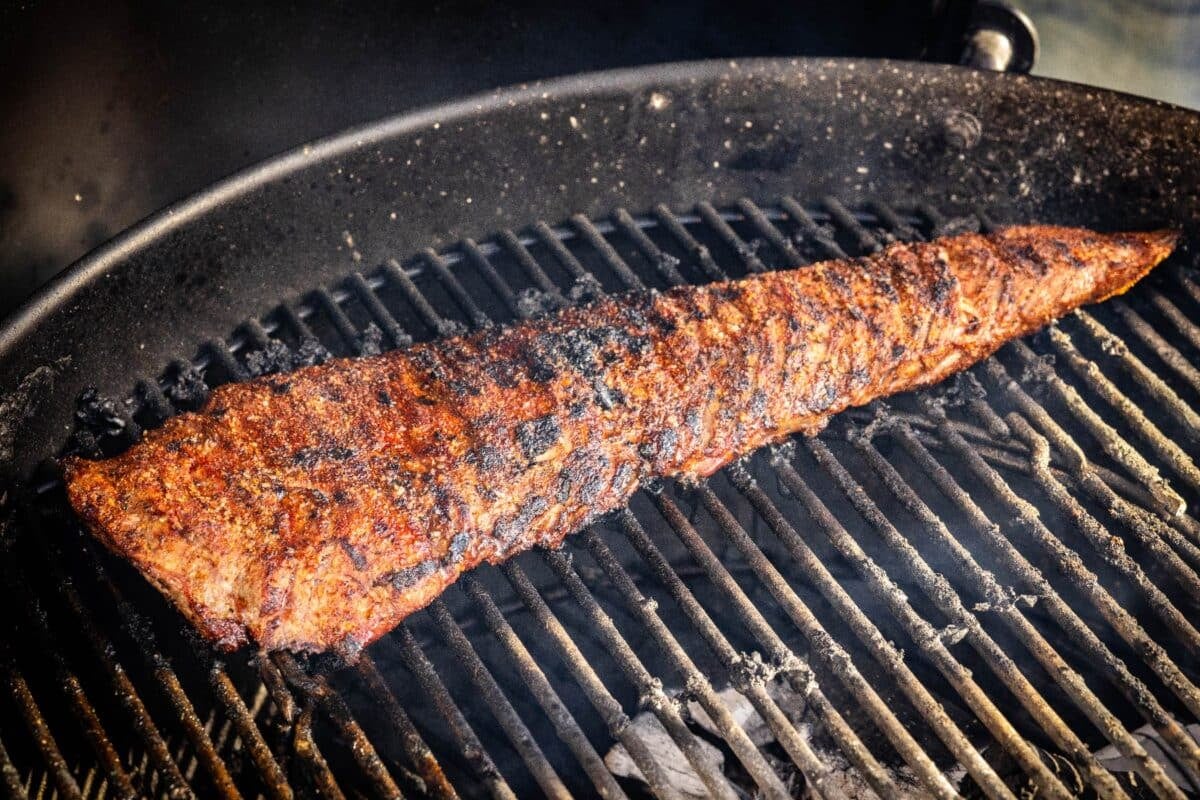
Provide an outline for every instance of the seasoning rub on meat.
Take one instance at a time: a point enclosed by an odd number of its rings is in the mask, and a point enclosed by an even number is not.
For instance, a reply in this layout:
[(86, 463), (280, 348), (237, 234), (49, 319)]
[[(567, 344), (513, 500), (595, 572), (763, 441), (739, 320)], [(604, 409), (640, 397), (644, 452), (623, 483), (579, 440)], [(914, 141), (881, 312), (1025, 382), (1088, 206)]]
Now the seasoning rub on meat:
[(173, 417), (126, 452), (109, 460), (66, 459), (68, 498), (96, 537), (137, 566), (205, 633), (226, 649), (252, 641), (266, 649), (355, 652), (437, 597), (462, 572), (539, 545), (553, 546), (597, 517), (623, 505), (639, 485), (654, 476), (704, 477), (739, 456), (795, 432), (814, 434), (839, 410), (938, 381), (1081, 305), (1096, 302), (1127, 289), (1170, 252), (1177, 237), (1169, 232), (1104, 235), (1084, 230), (1033, 226), (917, 244), (898, 244), (866, 259), (830, 262), (733, 281), (605, 298), (538, 319), (356, 360), (342, 360), (218, 388), (200, 411)]

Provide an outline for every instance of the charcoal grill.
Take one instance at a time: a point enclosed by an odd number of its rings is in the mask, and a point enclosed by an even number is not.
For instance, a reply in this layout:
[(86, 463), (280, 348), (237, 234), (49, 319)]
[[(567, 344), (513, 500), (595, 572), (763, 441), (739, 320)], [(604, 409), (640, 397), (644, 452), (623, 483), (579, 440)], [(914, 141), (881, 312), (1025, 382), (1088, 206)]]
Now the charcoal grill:
[[(0, 331), (0, 452), (5, 469), (0, 784), (9, 796), (328, 797), (802, 796), (1181, 797), (1200, 788), (1200, 632), (1200, 472), (1193, 461), (1200, 429), (1200, 284), (1190, 260), (1200, 209), (1200, 122), (1189, 112), (1081, 87), (939, 67), (859, 61), (685, 65), (600, 75), (523, 88), (378, 124), (292, 153), (167, 211), (92, 255)], [(1134, 228), (1172, 223), (1189, 236), (1185, 249), (1125, 298), (1078, 313), (945, 386), (841, 415), (823, 435), (760, 453), (698, 486), (656, 485), (558, 551), (523, 554), (502, 567), (479, 569), (348, 667), (331, 658), (213, 654), (132, 570), (92, 545), (66, 510), (51, 458), (65, 447), (112, 453), (222, 382), (536, 314), (585, 294), (707, 281), (873, 251), (886, 243), (1028, 220)]]

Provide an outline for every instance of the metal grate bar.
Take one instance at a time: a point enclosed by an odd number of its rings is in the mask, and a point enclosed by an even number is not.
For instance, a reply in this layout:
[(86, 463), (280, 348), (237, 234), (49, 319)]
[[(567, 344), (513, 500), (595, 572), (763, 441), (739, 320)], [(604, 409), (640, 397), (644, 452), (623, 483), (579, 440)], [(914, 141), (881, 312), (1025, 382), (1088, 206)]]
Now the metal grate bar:
[(355, 295), (364, 306), (375, 322), (380, 327), (391, 342), (393, 347), (405, 347), (412, 344), (412, 337), (405, 331), (371, 288), (367, 281), (361, 273), (355, 272), (349, 277), (348, 282)]
[[(1052, 534), (1042, 521), (1036, 508), (1014, 492), (995, 475), (994, 471), (980, 460), (971, 467), (983, 466), (975, 471), (992, 487), (1000, 490), (995, 493), (1045, 552), (1055, 560), (1060, 572), (1088, 597), (1113, 628), (1143, 659), (1193, 714), (1200, 716), (1200, 693), (1159, 646), (1124, 608), (1098, 583), (1098, 579), (1083, 563), (1079, 556)], [(1123, 565), (1130, 574), (1126, 576), (1146, 592), (1152, 605), (1170, 624), (1174, 622), (1191, 627), (1181, 615), (1174, 619), (1169, 612), (1175, 609), (1143, 575), (1140, 583), (1135, 577), (1142, 573), (1136, 563), (1124, 561), (1102, 540), (1097, 549), (1119, 563), (1114, 563), (1119, 569)], [(1030, 437), (1031, 455), (1036, 470), (1039, 460), (1038, 450), (1049, 447), (1043, 437)], [(1017, 430), (1032, 433), (1032, 429), (1026, 424), (1019, 424)], [(1086, 536), (1097, 532), (1080, 525)], [(1018, 418), (1010, 416), (1009, 425)]]
[[(883, 768), (825, 696), (808, 665), (786, 646), (726, 571), (722, 583), (733, 584), (736, 590), (729, 594), (747, 625), (766, 648), (770, 664), (767, 669), (775, 669), (786, 678), (790, 686), (810, 703), (826, 730), (880, 797), (895, 797), (899, 791), (889, 773)], [(737, 652), (666, 560), (633, 514), (627, 510), (619, 513), (620, 524), (626, 537), (647, 563), (655, 576), (664, 586), (734, 679), (735, 688), (744, 683), (754, 683), (755, 676), (748, 656)], [(759, 699), (755, 707), (771, 727), (776, 738), (801, 767), (808, 757), (804, 751), (812, 749), (803, 741), (793, 742), (796, 731), (786, 718), (781, 722), (772, 718), (774, 701), (763, 703)], [(594, 538), (594, 532), (584, 531), (584, 537)], [(767, 708), (766, 713), (758, 706), (758, 702)], [(817, 769), (811, 774), (816, 775), (823, 771)]]
[(321, 288), (310, 294), (316, 300), (316, 304), (333, 324), (339, 336), (352, 348), (357, 352), (359, 351), (360, 339), (357, 329), (341, 306), (327, 289)]
[(1187, 382), (1193, 390), (1200, 392), (1200, 370), (1191, 363), (1178, 349), (1161, 335), (1137, 312), (1122, 299), (1113, 299), (1109, 304), (1135, 336), (1151, 349), (1164, 364)]
[[(999, 363), (991, 360), (984, 367), (991, 379), (1026, 417), (1032, 420), (1068, 462), (1077, 482), (1116, 516), (1126, 523), (1126, 527), (1173, 577), (1194, 597), (1200, 598), (1200, 575), (1185, 564), (1177, 553), (1166, 546), (1164, 540), (1175, 542), (1177, 547), (1188, 553), (1196, 552), (1195, 546), (1185, 540), (1181, 541), (1171, 528), (1149, 514), (1137, 514), (1094, 474), (1075, 440), (1018, 386)], [(1181, 615), (1124, 551), (1118, 540), (1112, 541), (1106, 531), (1093, 531), (1091, 537), (1099, 552), (1148, 595), (1152, 604), (1170, 625), (1195, 649), (1198, 643), (1197, 632)], [(1035, 474), (1040, 476), (1047, 469), (1037, 461), (1026, 459)], [(1027, 437), (1022, 437), (1034, 452), (1040, 446)], [(973, 407), (979, 415), (991, 413), (981, 405)]]
[(733, 229), (720, 213), (708, 202), (702, 202), (697, 204), (696, 208), (701, 220), (719, 236), (722, 241), (734, 251), (750, 273), (762, 273), (768, 269), (757, 256), (755, 248), (747, 244)]
[(156, 380), (150, 379), (140, 379), (136, 386), (136, 395), (140, 400), (143, 409), (148, 410), (155, 423), (160, 423), (174, 413), (172, 406)]
[[(835, 675), (868, 713), (896, 750), (935, 796), (947, 798), (956, 797), (957, 793), (925, 752), (858, 670), (849, 655), (825, 629), (813, 613), (790, 588), (757, 547), (743, 551), (743, 555), (777, 602), (810, 643), (810, 656), (819, 659), (831, 674)], [(737, 585), (675, 503), (661, 494), (658, 498), (659, 510), (695, 560), (705, 571), (709, 578), (731, 596), (737, 597), (741, 592)], [(725, 532), (736, 548), (740, 542), (739, 530)]]
[(460, 245), (470, 262), (485, 278), (492, 289), (502, 300), (505, 305), (514, 316), (523, 317), (517, 298), (509, 284), (499, 273), (488, 257), (473, 239), (467, 238), (461, 241)]
[(442, 635), (514, 747), (548, 798), (568, 798), (570, 793), (536, 741), (492, 675), (441, 600), (435, 600), (428, 607), (429, 613), (438, 626)]
[[(944, 576), (934, 572), (916, 549), (887, 519), (856, 482), (847, 473), (849, 497), (888, 544), (903, 556), (903, 560), (925, 594), (952, 622), (966, 629), (966, 640), (992, 668), (1022, 705), (1088, 780), (1100, 797), (1122, 798), (1126, 796), (1111, 774), (1100, 766), (1091, 751), (1028, 680), (1017, 665), (988, 634), (976, 616), (967, 612), (959, 595)], [(922, 526), (928, 536), (953, 557), (979, 596), (993, 599), (1005, 596), (1005, 591), (997, 582), (993, 574), (980, 568), (969, 553), (886, 459), (876, 449), (870, 437), (852, 429), (850, 440), (888, 490)], [(1066, 666), (1048, 644), (1027, 622), (1013, 603), (1000, 603), (989, 600), (984, 608), (1005, 618), (1011, 628), (1031, 651), (1041, 651), (1039, 662), (1066, 671)], [(1072, 672), (1076, 693), (1093, 709), (1092, 718), (1101, 704)], [(1137, 742), (1126, 735), (1130, 743)]]
[(564, 300), (561, 290), (548, 276), (539, 262), (532, 257), (524, 243), (511, 231), (511, 230), (505, 229), (499, 234), (499, 239), (502, 246), (518, 263), (525, 272), (531, 277), (538, 289), (551, 295), (560, 300)]
[[(1147, 292), (1151, 305), (1175, 327), (1178, 332), (1191, 347), (1200, 349), (1200, 327), (1191, 322), (1175, 303), (1157, 291)], [(1178, 271), (1176, 277), (1178, 283), (1195, 301), (1200, 297), (1200, 288), (1196, 287), (1191, 280)]]
[(457, 326), (444, 319), (425, 297), (416, 286), (412, 279), (396, 260), (389, 258), (385, 265), (385, 273), (389, 281), (399, 287), (406, 300), (411, 304), (425, 323), (439, 336), (450, 336), (457, 332)]
[(706, 245), (700, 244), (665, 204), (658, 204), (654, 210), (656, 218), (671, 235), (684, 249), (688, 255), (699, 267), (706, 276), (714, 280), (721, 280), (726, 277), (725, 272), (716, 263)]
[[(1144, 573), (1139, 564), (1127, 554), (1122, 539), (1110, 533), (1093, 517), (1084, 510), (1082, 506), (1054, 477), (1047, 467), (1050, 445), (1047, 438), (1037, 433), (1025, 418), (1014, 412), (1008, 415), (1007, 422), (1017, 435), (1029, 444), (1031, 451), (1030, 460), (1034, 467), (1034, 474), (1040, 486), (1076, 524), (1076, 528), (1082, 532), (1105, 561), (1116, 569), (1145, 596), (1149, 604), (1178, 638), (1179, 643), (1191, 650), (1194, 657), (1200, 649), (1200, 635), (1161, 589)], [(1195, 574), (1190, 583), (1195, 584)]]
[(1120, 414), (1125, 425), (1142, 439), (1156, 455), (1166, 463), (1193, 488), (1200, 488), (1200, 471), (1189, 456), (1173, 441), (1166, 437), (1135, 403), (1127, 397), (1105, 376), (1096, 363), (1083, 357), (1066, 333), (1056, 326), (1049, 329), (1049, 338), (1054, 350), (1073, 372)]
[(243, 746), (247, 749), (254, 764), (260, 773), (269, 796), (278, 800), (289, 800), (293, 794), (286, 777), (254, 721), (254, 717), (226, 672), (219, 663), (214, 663), (208, 668), (209, 682), (214, 695), (226, 712), (226, 716), (232, 723)]
[(889, 204), (876, 200), (868, 202), (867, 207), (881, 224), (886, 227), (895, 238), (901, 241), (912, 241), (920, 238), (919, 232), (900, 216)]
[[(669, 653), (680, 669), (689, 690), (699, 695), (701, 705), (708, 711), (709, 704), (716, 704), (727, 718), (712, 717), (724, 736), (729, 729), (736, 737), (739, 731), (728, 709), (711, 688), (696, 690), (696, 681), (704, 678), (670, 631), (657, 615), (655, 602), (644, 596), (628, 574), (591, 528), (581, 532), (584, 543), (621, 594), (628, 609)], [(736, 668), (740, 660), (731, 649), (726, 658), (731, 684), (751, 702), (801, 768), (812, 791), (823, 797), (840, 796), (830, 779), (828, 765), (821, 762), (766, 692), (761, 679)], [(747, 737), (746, 744), (754, 747)]]
[[(234, 380), (241, 381), (249, 379), (250, 375), (242, 363), (238, 361), (227, 344), (222, 340), (216, 340), (208, 342), (207, 349), (211, 357), (218, 365), (222, 369), (232, 376)], [(187, 368), (191, 369), (193, 365), (188, 364)]]
[[(1104, 736), (1132, 761), (1140, 777), (1147, 781), (1160, 797), (1175, 797), (1178, 790), (1159, 765), (1090, 690), (1082, 677), (1068, 665), (1019, 609), (1020, 598), (1013, 588), (999, 585), (991, 572), (984, 570), (938, 518), (914, 494), (908, 508), (926, 521), (926, 526), (948, 550), (991, 607)], [(906, 423), (898, 422), (891, 429), (892, 434), (923, 472), (930, 477), (941, 493), (967, 515), (975, 529), (981, 532), (993, 553), (1020, 577), (1073, 641), (1087, 652), (1094, 664), (1103, 665), (1106, 674), (1132, 703), (1157, 709), (1161, 721), (1171, 720), (1149, 692), (1052, 591), (1041, 575), (1012, 544), (949, 473), (920, 442)], [(867, 452), (872, 464), (887, 483), (887, 474), (895, 471), (877, 469), (885, 462), (872, 445)], [(888, 486), (904, 503), (903, 481), (898, 479)]]
[(593, 283), (595, 279), (582, 265), (564, 244), (561, 238), (544, 222), (540, 221), (533, 226), (533, 230), (541, 244), (546, 245), (555, 258), (567, 271), (575, 283)]
[(1108, 455), (1120, 464), (1157, 499), (1160, 506), (1169, 514), (1179, 514), (1186, 509), (1186, 502), (1145, 458), (1127, 442), (1084, 401), (1076, 389), (1061, 378), (1022, 341), (1014, 341), (1006, 348), (1018, 357), (1023, 367), (1048, 387), (1053, 394), (1089, 431), (1093, 438)]
[(381, 707), (388, 720), (400, 736), (401, 744), (421, 783), (420, 794), (442, 800), (456, 800), (458, 794), (450, 783), (433, 753), (410, 718), (391, 691), (369, 655), (363, 652), (355, 666), (356, 673), (363, 681), (372, 697)]
[(745, 217), (764, 238), (773, 245), (778, 252), (784, 257), (786, 264), (792, 267), (797, 267), (805, 265), (806, 261), (795, 248), (789, 238), (785, 236), (779, 228), (769, 220), (762, 210), (748, 198), (743, 197), (737, 201), (737, 205)]
[[(786, 486), (800, 500), (834, 547), (868, 585), (874, 597), (890, 609), (922, 653), (954, 688), (1000, 745), (1004, 747), (1047, 796), (1066, 798), (1071, 794), (1049, 770), (1036, 751), (1017, 731), (973, 679), (969, 671), (955, 659), (946, 646), (943, 637), (959, 631), (955, 624), (969, 626), (972, 620), (979, 631), (978, 623), (960, 604), (956, 609), (959, 621), (943, 631), (938, 631), (911, 607), (904, 592), (878, 564), (866, 554), (845, 528), (791, 465), (776, 459), (776, 463)], [(874, 505), (824, 443), (813, 439), (805, 441), (806, 448), (860, 513), (881, 533), (891, 527), (890, 523)], [(765, 493), (753, 493), (760, 502), (770, 502)], [(892, 527), (895, 543), (904, 541)], [(996, 669), (997, 662), (989, 661), (989, 665)], [(1008, 667), (1016, 671), (1015, 665), (1008, 663)]]
[(345, 795), (337, 784), (331, 771), (313, 736), (312, 730), (313, 710), (311, 706), (305, 706), (299, 713), (294, 723), (293, 750), (308, 766), (316, 782), (317, 788), (321, 795), (328, 800), (345, 800)]
[(296, 334), (299, 339), (316, 339), (312, 331), (304, 320), (306, 315), (302, 315), (288, 303), (283, 303), (278, 306), (278, 310), (286, 323)]
[[(706, 756), (697, 738), (683, 722), (680, 699), (667, 693), (658, 679), (653, 677), (574, 571), (566, 556), (557, 551), (543, 551), (542, 556), (584, 612), (589, 624), (622, 671), (639, 692), (639, 702), (654, 712), (714, 797), (736, 798), (736, 793), (727, 779)], [(694, 693), (719, 726), (723, 737), (762, 789), (771, 797), (783, 798), (788, 795), (778, 778), (763, 761), (757, 750), (721, 703), (706, 680), (700, 676), (686, 656), (668, 652), (674, 659), (677, 668), (684, 676), (687, 690)], [(759, 774), (765, 769), (770, 777)]]
[(58, 561), (47, 554), (50, 574), (59, 592), (91, 647), (94, 655), (104, 667), (120, 704), (129, 716), (134, 729), (138, 732), (159, 775), (166, 783), (168, 792), (172, 797), (183, 798), (192, 796), (192, 792), (158, 729), (124, 668), (117, 659), (115, 648), (104, 635), (72, 582), (68, 581), (59, 568)]
[(830, 216), (832, 222), (852, 234), (855, 240), (856, 249), (861, 253), (867, 254), (878, 252), (884, 245), (869, 231), (854, 216), (839, 200), (832, 196), (825, 196), (822, 200), (822, 204)]
[(1105, 353), (1112, 356), (1128, 375), (1153, 397), (1181, 428), (1183, 435), (1192, 441), (1200, 441), (1200, 415), (1181, 399), (1159, 375), (1147, 367), (1143, 361), (1131, 352), (1127, 345), (1085, 310), (1080, 309), (1075, 312), (1075, 318), (1090, 337), (1097, 342)]
[(510, 560), (500, 567), (518, 595), (549, 638), (557, 647), (563, 661), (600, 715), (612, 736), (624, 746), (657, 797), (679, 800), (680, 796), (667, 779), (661, 766), (654, 757), (644, 741), (637, 734), (619, 702), (614, 698), (521, 568)]
[(646, 287), (642, 280), (633, 272), (611, 244), (588, 218), (580, 213), (571, 217), (572, 224), (584, 240), (598, 252), (606, 265), (614, 272), (625, 286), (632, 290), (644, 290)]
[[(1131, 674), (1125, 664), (1111, 652), (1033, 566), (1021, 556), (1002, 529), (992, 527), (990, 523), (984, 530), (993, 541), (1002, 542), (1001, 554), (1018, 573), (1032, 594), (1078, 646), (1089, 651), (1097, 664), (1103, 664), (1109, 675), (1119, 678), (1118, 685), (1128, 699), (1194, 769), (1200, 762), (1200, 748), (1164, 708), (1145, 685)], [(1009, 509), (1016, 521), (1052, 552), (1056, 551), (1054, 537), (1036, 520), (1036, 510), (1029, 507), (956, 433), (945, 427), (939, 432), (956, 456), (963, 459), (987, 489)], [(1109, 609), (1123, 624), (1118, 634), (1136, 637), (1129, 628), (1138, 626), (1119, 607), (1114, 610), (1112, 598), (1091, 578), (1069, 568), (1077, 560), (1064, 553), (1067, 576), (1086, 596), (1105, 595)], [(942, 486), (957, 485), (940, 464), (931, 476)], [(937, 419), (944, 419), (944, 412), (928, 403), (925, 410)], [(955, 498), (960, 500), (967, 496), (963, 493)]]
[(24, 579), (11, 569), (6, 576), (11, 596), (22, 598), (26, 618), (37, 622), (27, 626), (32, 632), (38, 648), (48, 655), (54, 669), (56, 682), (71, 705), (84, 734), (107, 776), (109, 787), (116, 797), (134, 798), (137, 794), (117, 752), (85, 690), (50, 634), (45, 610)]
[(195, 749), (220, 794), (228, 798), (239, 798), (240, 794), (230, 775), (224, 762), (219, 756), (192, 703), (174, 671), (155, 643), (152, 629), (123, 598), (117, 588), (108, 577), (88, 544), (82, 548), (88, 555), (86, 559), (100, 583), (106, 587), (127, 630), (138, 632), (139, 648), (157, 683), (168, 698), (192, 745)]
[(459, 745), (460, 751), (478, 777), (496, 800), (515, 800), (515, 795), (503, 776), (499, 771), (461, 711), (454, 702), (444, 684), (412, 635), (407, 626), (403, 624), (396, 629), (395, 637), (398, 641), (402, 656), (409, 670), (417, 679), (425, 693), (448, 724)]
[[(894, 645), (887, 640), (830, 573), (822, 562), (772, 503), (756, 506), (768, 525), (785, 546), (795, 562), (803, 571), (805, 577), (837, 611), (922, 716), (985, 793), (991, 798), (1013, 798), (1012, 794), (959, 728), (908, 667)], [(795, 593), (712, 490), (705, 485), (698, 489), (702, 502), (721, 528), (776, 596), (789, 595), (798, 602)], [(728, 473), (737, 486), (752, 499), (763, 500), (748, 482), (735, 470)], [(945, 776), (938, 772), (936, 776), (946, 783)]]
[(348, 742), (354, 759), (363, 773), (371, 782), (379, 796), (391, 798), (402, 798), (402, 794), (371, 742), (351, 714), (345, 702), (339, 694), (330, 689), (325, 679), (311, 676), (302, 669), (291, 654), (278, 651), (270, 657), (286, 680), (318, 705)]
[(0, 647), (0, 666), (12, 697), (19, 710), (33, 741), (40, 753), (59, 794), (69, 800), (83, 797), (81, 791), (67, 763), (47, 722), (41, 712), (29, 686), (16, 664), (8, 642), (4, 642)]
[(534, 658), (509, 624), (489, 594), (477, 580), (465, 575), (461, 580), (465, 591), (479, 609), (485, 624), (497, 640), (505, 647), (534, 698), (551, 722), (562, 741), (568, 746), (591, 780), (602, 798), (624, 798), (625, 794), (555, 690)]
[(810, 214), (791, 197), (784, 197), (781, 201), (781, 205), (791, 220), (800, 227), (804, 238), (809, 239), (817, 244), (830, 258), (841, 259), (846, 259), (850, 256), (831, 238), (820, 228)]
[(20, 800), (27, 796), (18, 771), (7, 751), (2, 739), (0, 739), (0, 782), (9, 800)]
[(328, 800), (344, 800), (344, 796), (324, 757), (312, 736), (312, 706), (311, 701), (302, 709), (296, 703), (276, 665), (263, 653), (254, 659), (259, 676), (284, 721), (292, 730), (292, 750), (306, 767), (320, 794)]
[(437, 278), (448, 291), (453, 299), (462, 308), (473, 327), (483, 327), (491, 323), (450, 270), (445, 261), (438, 253), (430, 248), (426, 248), (422, 254), (424, 259), (432, 268)]
[(670, 286), (679, 285), (687, 283), (678, 269), (679, 259), (664, 252), (658, 247), (625, 209), (619, 208), (613, 215), (614, 225), (634, 242), (638, 248), (651, 262), (659, 273)]

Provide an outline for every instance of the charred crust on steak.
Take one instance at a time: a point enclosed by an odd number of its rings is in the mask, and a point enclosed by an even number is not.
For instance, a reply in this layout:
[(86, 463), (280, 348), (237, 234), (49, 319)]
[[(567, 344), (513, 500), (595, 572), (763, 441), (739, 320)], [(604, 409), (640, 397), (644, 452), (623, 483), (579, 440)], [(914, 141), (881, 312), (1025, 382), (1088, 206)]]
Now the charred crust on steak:
[(338, 543), (349, 558), (355, 569), (362, 571), (368, 568), (368, 560), (347, 538), (343, 537), (338, 539)]
[(541, 455), (557, 442), (561, 435), (561, 429), (557, 420), (553, 413), (519, 424), (516, 429), (516, 439), (525, 458), (531, 461)]
[(230, 648), (252, 639), (265, 649), (356, 651), (432, 600), (463, 571), (539, 544), (549, 545), (625, 503), (635, 487), (663, 478), (693, 483), (766, 441), (778, 441), (789, 432), (817, 433), (833, 412), (930, 383), (1080, 304), (1124, 290), (1170, 250), (1169, 234), (1104, 237), (1063, 229), (1023, 228), (929, 244), (897, 245), (861, 261), (832, 262), (720, 284), (597, 299), (540, 319), (362, 359), (219, 387), (202, 410), (165, 421), (122, 454), (103, 461), (64, 459), (69, 500), (96, 536), (147, 574), (205, 634)]
[(426, 559), (410, 567), (386, 573), (376, 580), (376, 585), (386, 585), (398, 592), (403, 592), (435, 573), (439, 567), (439, 563), (431, 559)]

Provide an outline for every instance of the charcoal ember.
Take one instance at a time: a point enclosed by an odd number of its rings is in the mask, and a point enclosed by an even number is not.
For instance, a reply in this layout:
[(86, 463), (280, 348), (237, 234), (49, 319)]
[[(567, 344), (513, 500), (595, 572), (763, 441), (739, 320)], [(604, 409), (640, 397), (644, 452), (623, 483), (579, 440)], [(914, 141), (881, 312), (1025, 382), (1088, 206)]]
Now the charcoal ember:
[(561, 307), (562, 303), (561, 299), (553, 294), (534, 288), (526, 288), (519, 293), (516, 300), (517, 310), (520, 315), (524, 317), (534, 318), (545, 315)]
[(191, 363), (181, 362), (170, 373), (167, 377), (167, 383), (164, 392), (170, 400), (178, 406), (184, 408), (197, 408), (207, 399), (210, 389), (204, 379), (203, 372)]
[(264, 375), (289, 371), (293, 366), (293, 356), (285, 343), (278, 340), (271, 340), (264, 348), (249, 353), (246, 357), (246, 368), (252, 378)]
[(305, 335), (302, 339), (293, 356), (293, 368), (313, 366), (325, 363), (331, 356), (330, 352), (314, 337)]
[(356, 345), (356, 349), (359, 354), (365, 356), (371, 356), (378, 355), (383, 352), (384, 346), (383, 347), (384, 336), (382, 330), (373, 322), (367, 325), (357, 337)]

